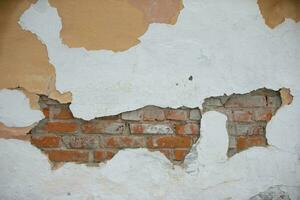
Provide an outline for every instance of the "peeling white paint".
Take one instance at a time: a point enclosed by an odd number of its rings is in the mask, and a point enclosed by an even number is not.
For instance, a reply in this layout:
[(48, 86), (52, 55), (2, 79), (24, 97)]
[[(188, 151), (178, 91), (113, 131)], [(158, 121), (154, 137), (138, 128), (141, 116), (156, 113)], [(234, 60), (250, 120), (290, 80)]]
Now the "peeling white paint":
[[(140, 38), (141, 43), (125, 52), (115, 53), (108, 51), (88, 51), (83, 48), (70, 48), (62, 44), (59, 34), (62, 25), (56, 9), (49, 6), (47, 0), (40, 0), (23, 14), (19, 22), (22, 28), (36, 34), (47, 47), (50, 62), (55, 66), (57, 77), (57, 88), (62, 92), (71, 91), (73, 95), (71, 109), (76, 117), (87, 119), (133, 110), (148, 105), (155, 105), (163, 107), (178, 107), (184, 105), (190, 107), (196, 107), (200, 105), (204, 98), (223, 94), (244, 93), (263, 87), (278, 89), (282, 87), (297, 88), (300, 75), (299, 65), (300, 55), (300, 25), (288, 20), (273, 30), (265, 25), (256, 2), (252, 0), (232, 0), (228, 1), (206, 0), (197, 1), (193, 0), (184, 1), (184, 7), (175, 26), (160, 24), (152, 24), (146, 33)], [(188, 80), (192, 74), (193, 80)]]
[(30, 106), (29, 100), (21, 91), (17, 90), (2, 89), (1, 91), (0, 89), (0, 121), (4, 123), (6, 126), (11, 127), (23, 127), (31, 125), (36, 122), (44, 118), (44, 116), (41, 111), (31, 109)]
[[(282, 146), (283, 150), (271, 146), (267, 148), (261, 147), (252, 148), (237, 154), (228, 160), (224, 159), (225, 154), (222, 150), (227, 149), (227, 135), (225, 127), (225, 118), (222, 114), (215, 112), (208, 112), (203, 117), (203, 130), (202, 139), (196, 147), (198, 155), (194, 161), (198, 169), (198, 173), (188, 174), (180, 166), (173, 166), (160, 152), (150, 152), (145, 149), (134, 149), (122, 150), (111, 160), (99, 167), (87, 167), (83, 165), (68, 163), (57, 170), (52, 171), (46, 157), (35, 147), (26, 142), (15, 140), (6, 140), (0, 139), (0, 161), (6, 164), (0, 165), (0, 186), (1, 196), (5, 199), (20, 199), (24, 200), (57, 199), (74, 199), (125, 200), (137, 200), (141, 199), (152, 200), (162, 199), (167, 200), (223, 199), (246, 200), (258, 193), (264, 191), (271, 186), (278, 185), (291, 196), (292, 200), (300, 199), (300, 165), (297, 153), (285, 151), (286, 146)], [(289, 124), (280, 124), (286, 130), (285, 135), (281, 134), (281, 138), (288, 138), (290, 146), (297, 143), (291, 136), (289, 130)], [(277, 119), (280, 120), (286, 117), (286, 113), (280, 113)], [(279, 134), (271, 130), (270, 135)], [(218, 145), (218, 148), (206, 147)], [(205, 155), (214, 155), (208, 157)]]

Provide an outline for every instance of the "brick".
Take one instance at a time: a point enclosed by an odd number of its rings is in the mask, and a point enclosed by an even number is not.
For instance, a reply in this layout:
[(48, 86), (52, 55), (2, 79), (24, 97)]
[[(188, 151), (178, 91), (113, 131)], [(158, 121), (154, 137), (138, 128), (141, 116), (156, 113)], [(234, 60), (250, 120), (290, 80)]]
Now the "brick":
[(110, 120), (105, 120), (98, 119), (90, 121), (85, 122), (81, 125), (81, 129), (83, 133), (93, 134), (99, 134), (103, 133), (112, 134), (120, 134), (124, 131), (125, 125), (125, 123), (117, 122)]
[(78, 127), (77, 123), (73, 121), (74, 122), (49, 122), (44, 125), (43, 130), (44, 130), (51, 133), (71, 133), (76, 132)]
[(43, 115), (44, 113), (45, 118), (49, 118), (49, 108), (45, 108), (43, 110), (42, 108)]
[(183, 161), (185, 157), (188, 152), (188, 150), (184, 149), (175, 149), (174, 152), (174, 160), (179, 161)]
[(250, 123), (248, 124), (236, 124), (236, 135), (254, 135), (264, 135), (265, 131), (265, 128), (266, 124), (254, 123)]
[(98, 151), (94, 151), (94, 161), (98, 162), (107, 161), (105, 160), (110, 160), (115, 154), (114, 152), (105, 150), (96, 150)]
[(268, 107), (273, 107), (278, 108), (280, 107), (282, 102), (281, 103), (281, 98), (278, 94), (278, 96), (270, 96), (272, 97), (268, 96), (267, 99), (267, 103)]
[(158, 107), (152, 106), (148, 106), (144, 108), (143, 109), (143, 119), (146, 121), (161, 121), (165, 120), (165, 117), (163, 109), (162, 109)]
[(265, 146), (267, 145), (267, 141), (265, 137), (263, 136), (259, 136), (256, 135), (252, 136), (239, 136), (237, 139), (237, 151), (239, 151), (255, 146)]
[(168, 109), (166, 110), (165, 111), (165, 115), (166, 119), (173, 120), (179, 120), (183, 121), (188, 119), (188, 112), (187, 110), (173, 109)]
[(89, 149), (98, 148), (99, 146), (99, 137), (95, 136), (88, 135), (86, 136), (64, 136), (63, 138), (63, 142), (67, 148), (80, 149)]
[(233, 112), (233, 121), (238, 122), (252, 122), (253, 120), (252, 121), (253, 112), (248, 110), (236, 110), (234, 111)]
[(174, 160), (174, 151), (171, 149), (160, 149), (159, 151), (163, 154), (164, 154), (165, 157), (170, 160)]
[(174, 132), (171, 124), (130, 124), (130, 129), (132, 134), (174, 134)]
[(102, 137), (103, 141), (104, 147), (113, 148), (138, 148), (145, 147), (146, 145), (145, 140), (147, 140), (143, 137), (135, 136), (105, 136), (107, 137)]
[(123, 120), (138, 121), (139, 121), (143, 119), (143, 111), (141, 110), (135, 110), (137, 111), (132, 111), (123, 113), (122, 112), (121, 117)]
[(199, 135), (200, 133), (200, 124), (192, 123), (188, 123), (186, 124), (177, 124), (175, 125), (176, 133), (179, 134), (185, 134), (189, 135), (190, 134), (195, 135)]
[(72, 119), (74, 118), (72, 112), (70, 110), (68, 105), (60, 105), (58, 106), (52, 106), (50, 107), (51, 113), (51, 118), (56, 119)]
[(201, 119), (201, 114), (199, 109), (194, 109), (190, 111), (190, 120), (197, 120), (197, 121)]
[(56, 162), (88, 162), (88, 152), (77, 151), (69, 150), (50, 150), (45, 152), (48, 154), (49, 160)]
[(271, 109), (266, 109), (267, 108), (263, 109), (256, 109), (255, 112), (255, 120), (258, 121), (270, 121), (273, 115), (273, 113)]
[(261, 96), (243, 95), (236, 95), (234, 96), (230, 96), (232, 97), (228, 99), (225, 104), (225, 107), (230, 107), (228, 108), (235, 107), (241, 108), (258, 107), (264, 107), (268, 104), (267, 103), (265, 96)]
[(31, 136), (31, 144), (32, 144), (37, 147), (40, 148), (54, 148), (59, 147), (60, 142), (61, 138), (58, 136)]
[(148, 147), (151, 148), (190, 148), (192, 143), (191, 137), (187, 136), (162, 136), (158, 137), (152, 136), (154, 137), (148, 138), (147, 143)]

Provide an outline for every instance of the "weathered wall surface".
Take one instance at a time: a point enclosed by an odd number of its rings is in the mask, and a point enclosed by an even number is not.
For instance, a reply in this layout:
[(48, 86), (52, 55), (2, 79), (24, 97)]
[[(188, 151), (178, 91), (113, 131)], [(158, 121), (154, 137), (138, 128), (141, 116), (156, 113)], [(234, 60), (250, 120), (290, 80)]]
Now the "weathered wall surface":
[[(0, 192), (3, 199), (142, 199), (236, 199), (247, 199), (276, 185), (293, 199), (300, 199), (299, 134), (300, 130), (299, 99), (300, 93), (299, 76), (300, 44), (297, 1), (258, 1), (259, 5), (253, 0), (238, 1), (188, 0), (183, 2), (170, 0), (136, 1), (90, 1), (78, 7), (79, 0), (73, 1), (40, 0), (31, 6), (25, 1), (16, 6), (16, 1), (3, 1), (1, 9), (10, 20), (0, 20), (8, 29), (1, 29), (1, 59), (1, 80), (6, 80), (2, 88), (20, 88), (37, 103), (37, 92), (67, 103), (61, 93), (72, 92), (73, 99), (69, 110), (58, 115), (67, 105), (59, 105), (43, 110), (46, 118), (37, 126), (43, 129), (42, 122), (62, 122), (77, 120), (80, 126), (83, 122), (93, 124), (102, 123), (102, 117), (135, 110), (148, 105), (177, 108), (184, 106), (202, 108), (205, 112), (202, 116), (200, 138), (185, 157), (183, 163), (184, 168), (172, 165), (159, 151), (151, 152), (145, 149), (113, 149), (119, 152), (96, 169), (69, 162), (56, 171), (51, 171), (47, 158), (40, 150), (27, 142), (15, 140), (0, 140), (0, 160), (5, 165), (0, 165)], [(85, 136), (83, 132), (58, 133), (51, 130), (47, 132), (32, 132), (31, 142), (43, 150), (80, 152), (91, 150), (73, 148), (82, 144), (79, 136)], [(24, 95), (15, 96), (11, 102), (8, 94), (0, 104), (1, 121), (12, 126), (26, 126), (42, 118), (42, 112), (34, 116)], [(235, 93), (244, 94), (261, 87), (266, 87), (275, 90), (284, 87), (290, 88), (294, 98), (293, 102), (288, 90), (267, 93), (265, 98), (258, 97), (255, 106), (245, 106), (254, 96), (250, 94), (245, 94), (246, 98), (236, 95), (228, 102), (226, 95)], [(82, 154), (62, 154), (54, 154), (62, 161), (78, 161)], [(24, 129), (8, 129), (18, 138), (26, 138)], [(0, 133), (6, 138), (11, 138), (5, 125)], [(116, 25), (105, 23), (98, 16), (114, 21)], [(47, 126), (61, 130), (73, 126)], [(109, 153), (105, 152), (100, 160), (107, 160)], [(231, 103), (239, 98), (239, 108)], [(11, 7), (18, 8), (15, 12), (7, 12)], [(121, 117), (115, 120), (132, 123)], [(16, 100), (21, 107), (17, 110), (14, 104)], [(45, 147), (50, 140), (54, 146)], [(124, 145), (123, 141), (117, 140), (116, 144)], [(51, 135), (53, 140), (43, 139)], [(94, 17), (88, 21), (88, 14)], [(181, 129), (174, 129), (177, 135)], [(274, 105), (269, 100), (275, 98)], [(88, 162), (93, 157), (88, 154)], [(285, 22), (278, 26), (285, 17)], [(174, 152), (177, 148), (169, 148)]]
[[(0, 11), (2, 16), (0, 20), (0, 72), (1, 76), (0, 83), (0, 88), (22, 88), (29, 93), (36, 94), (42, 94), (47, 95), (62, 102), (69, 102), (71, 98), (70, 94), (62, 94), (57, 91), (55, 85), (55, 80), (56, 80), (54, 67), (49, 63), (47, 49), (37, 38), (37, 37), (29, 32), (25, 31), (19, 26), (18, 22), (23, 12), (30, 7), (32, 3), (37, 2), (34, 0), (31, 1), (27, 0), (4, 0), (0, 2)], [(32, 106), (37, 109), (37, 105), (34, 97), (32, 97)]]

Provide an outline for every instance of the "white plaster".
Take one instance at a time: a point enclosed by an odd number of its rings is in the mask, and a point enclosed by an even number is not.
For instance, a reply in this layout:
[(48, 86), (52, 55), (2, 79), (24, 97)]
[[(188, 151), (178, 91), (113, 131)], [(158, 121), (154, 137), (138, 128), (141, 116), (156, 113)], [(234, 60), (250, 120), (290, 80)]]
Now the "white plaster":
[[(56, 8), (50, 7), (47, 0), (39, 0), (37, 4), (31, 6), (22, 16), (19, 22), (22, 28), (36, 34), (47, 47), (50, 62), (55, 66), (57, 77), (57, 88), (62, 92), (71, 91), (73, 95), (71, 109), (75, 116), (86, 119), (114, 114), (139, 108), (148, 105), (155, 105), (163, 107), (176, 107), (183, 106), (196, 107), (200, 105), (204, 98), (222, 94), (245, 93), (258, 88), (265, 87), (276, 89), (282, 87), (295, 88), (300, 76), (300, 25), (288, 20), (274, 29), (266, 27), (255, 0), (231, 0), (227, 1), (209, 0), (192, 0), (184, 1), (184, 8), (181, 12), (178, 21), (174, 26), (162, 24), (152, 24), (144, 35), (140, 39), (142, 43), (124, 52), (114, 53), (106, 50), (88, 51), (83, 48), (70, 48), (62, 44), (59, 34), (62, 26)], [(191, 74), (194, 80), (187, 80)]]
[[(88, 167), (84, 165), (69, 163), (54, 171), (50, 171), (50, 166), (45, 156), (35, 147), (24, 141), (0, 139), (0, 161), (5, 164), (0, 165), (0, 192), (3, 199), (41, 200), (39, 199), (60, 200), (70, 199), (75, 200), (89, 199), (98, 200), (137, 200), (141, 199), (152, 200), (162, 199), (167, 200), (190, 200), (201, 199), (205, 200), (218, 199), (246, 200), (255, 195), (266, 190), (271, 186), (279, 185), (282, 190), (288, 192), (292, 200), (300, 199), (300, 165), (297, 154), (272, 147), (258, 147), (249, 149), (234, 156), (228, 160), (224, 162), (224, 152), (219, 151), (227, 147), (227, 134), (225, 128), (225, 119), (222, 114), (215, 112), (208, 112), (203, 117), (203, 133), (202, 138), (196, 147), (198, 155), (193, 162), (197, 162), (198, 172), (193, 174), (187, 174), (180, 166), (173, 166), (160, 152), (150, 152), (145, 149), (134, 149), (122, 150), (111, 160), (99, 167)], [(210, 143), (215, 144), (214, 140), (218, 140), (219, 148), (206, 148)], [(205, 154), (214, 156), (205, 159), (201, 158)], [(281, 138), (291, 136), (291, 132), (287, 132)], [(278, 118), (283, 119), (287, 115), (281, 113)], [(283, 125), (285, 131), (289, 129), (289, 124)], [(288, 145), (298, 142), (292, 141)]]
[[(194, 158), (189, 160), (187, 169), (196, 173), (187, 173), (180, 167), (173, 167), (167, 159), (159, 153), (151, 153), (143, 149), (120, 151), (112, 160), (98, 168), (89, 168), (83, 165), (69, 163), (55, 171), (51, 171), (45, 156), (36, 148), (25, 142), (13, 140), (0, 140), (0, 158), (1, 162), (0, 169), (0, 194), (5, 199), (88, 199), (121, 200), (150, 199), (178, 200), (213, 199), (246, 199), (274, 185), (281, 185), (281, 189), (288, 191), (293, 200), (300, 199), (300, 168), (299, 141), (300, 125), (299, 121), (300, 99), (299, 65), (300, 55), (300, 24), (295, 24), (289, 20), (272, 30), (265, 25), (254, 0), (230, 0), (226, 1), (210, 0), (189, 0), (184, 2), (185, 7), (181, 13), (177, 24), (173, 26), (158, 24), (152, 25), (141, 39), (141, 43), (125, 52), (115, 53), (108, 51), (87, 51), (82, 48), (69, 48), (61, 43), (59, 34), (62, 25), (55, 9), (48, 6), (47, 1), (41, 0), (22, 15), (20, 23), (23, 28), (37, 34), (42, 42), (46, 44), (50, 61), (56, 68), (58, 89), (62, 91), (72, 91), (74, 99), (71, 108), (75, 115), (87, 119), (134, 109), (148, 105), (168, 106), (175, 107), (183, 105), (194, 107), (200, 105), (203, 98), (236, 92), (244, 93), (264, 86), (273, 89), (284, 87), (291, 88), (295, 98), (292, 104), (281, 109), (267, 126), (267, 137), (271, 146), (267, 148), (261, 147), (251, 148), (238, 154), (227, 160), (225, 156), (228, 142), (225, 126), (225, 118), (219, 113), (211, 112), (204, 115), (202, 124), (203, 130), (201, 140), (194, 147)], [(193, 75), (193, 81), (188, 80), (189, 75)]]
[(29, 100), (21, 91), (17, 90), (2, 89), (1, 91), (0, 89), (0, 121), (4, 123), (6, 126), (11, 127), (23, 127), (31, 125), (36, 122), (44, 118), (44, 116), (41, 111), (36, 110), (32, 110), (30, 107)]

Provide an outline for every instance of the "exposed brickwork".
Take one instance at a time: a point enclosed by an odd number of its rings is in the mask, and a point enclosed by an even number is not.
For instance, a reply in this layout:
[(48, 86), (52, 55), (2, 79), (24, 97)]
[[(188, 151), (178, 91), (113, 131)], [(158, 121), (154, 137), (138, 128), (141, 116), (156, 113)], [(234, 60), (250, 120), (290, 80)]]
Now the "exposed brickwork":
[[(52, 162), (68, 162), (91, 163), (103, 162), (112, 158), (120, 149), (131, 148), (146, 148), (152, 151), (160, 151), (169, 159), (174, 163), (182, 162), (192, 146), (199, 139), (200, 133), (200, 127), (201, 113), (199, 109), (192, 109), (183, 107), (178, 109), (164, 108), (153, 106), (149, 106), (133, 111), (122, 113), (117, 115), (98, 118), (88, 121), (76, 118), (74, 118), (69, 108), (69, 104), (61, 104), (42, 95), (39, 102), (45, 116), (31, 132), (31, 143), (46, 153)], [(226, 125), (229, 137), (228, 155), (231, 156), (236, 153), (253, 146), (267, 146), (267, 140), (265, 136), (266, 126), (281, 105), (281, 100), (279, 92), (266, 89), (261, 89), (245, 94), (235, 94), (228, 96), (211, 97), (206, 99), (203, 104), (203, 112), (214, 110), (223, 113), (227, 116), (227, 121)]]
[(281, 99), (279, 91), (275, 91), (263, 88), (246, 94), (235, 94), (228, 96), (211, 97), (206, 99), (203, 104), (203, 112), (214, 110), (222, 113), (227, 116), (227, 129), (229, 136), (229, 146), (227, 154), (231, 156), (236, 153), (253, 146), (267, 146), (266, 132), (266, 128), (267, 124), (275, 114), (281, 105)]
[(45, 119), (41, 120), (37, 126), (31, 132), (31, 143), (46, 153), (52, 162), (68, 162), (91, 163), (102, 162), (112, 158), (120, 149), (129, 148), (147, 148), (151, 151), (161, 151), (169, 159), (174, 163), (181, 162), (189, 151), (192, 145), (196, 142), (200, 135), (200, 123), (201, 115), (199, 109), (180, 108), (178, 109), (162, 108), (154, 106), (148, 106), (134, 111), (122, 113), (118, 115), (98, 118), (88, 121), (80, 119), (74, 118), (69, 108), (69, 104), (61, 104), (42, 95), (39, 102), (45, 114)]

